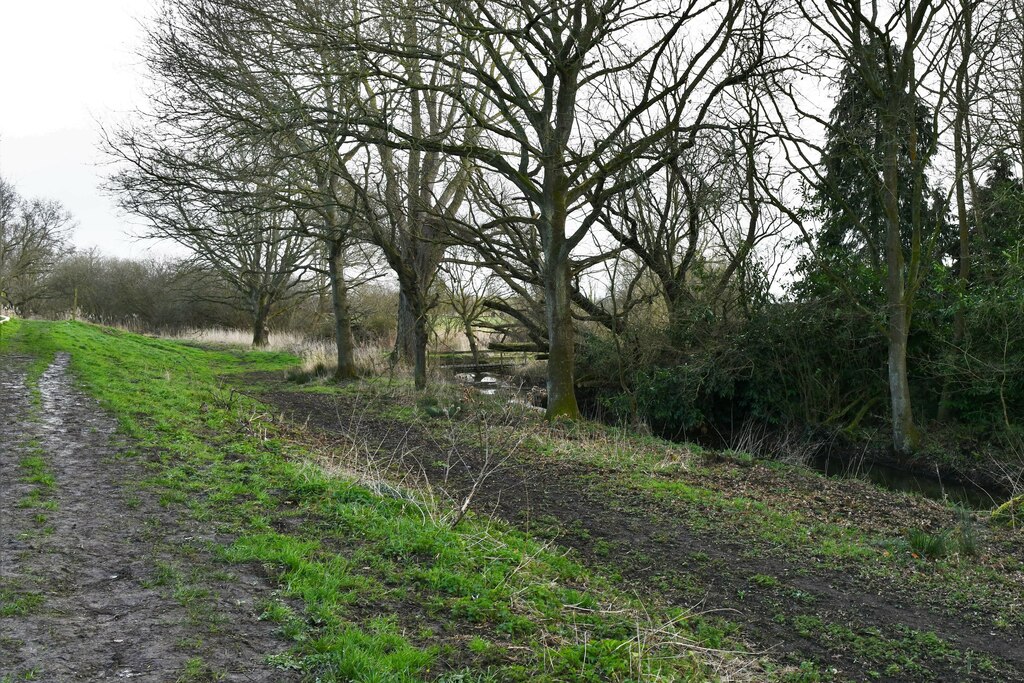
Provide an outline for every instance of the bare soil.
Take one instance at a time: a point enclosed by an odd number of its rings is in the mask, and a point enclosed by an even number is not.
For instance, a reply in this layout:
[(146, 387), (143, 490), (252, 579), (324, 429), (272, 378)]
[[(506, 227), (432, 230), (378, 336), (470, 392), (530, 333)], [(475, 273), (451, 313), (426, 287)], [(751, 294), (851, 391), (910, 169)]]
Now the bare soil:
[[(6, 354), (0, 364), (0, 593), (7, 612), (0, 612), (0, 680), (93, 681), (124, 679), (143, 681), (294, 681), (291, 674), (268, 666), (266, 656), (288, 648), (272, 631), (272, 624), (258, 621), (258, 605), (272, 588), (258, 572), (217, 564), (208, 550), (214, 540), (202, 527), (161, 505), (154, 490), (137, 484), (149, 475), (144, 459), (129, 455), (131, 444), (117, 434), (117, 422), (72, 385), (66, 353), (59, 355), (38, 381), (38, 393), (34, 399), (25, 377), (32, 358)], [(52, 486), (26, 480), (25, 457), (40, 456), (53, 479)]]
[[(586, 562), (602, 567), (645, 598), (718, 614), (741, 627), (740, 636), (753, 650), (788, 666), (810, 659), (832, 670), (837, 680), (928, 681), (1024, 681), (1024, 635), (1018, 625), (995, 631), (987, 614), (952, 612), (918, 599), (896, 584), (822, 566), (818, 560), (754, 546), (711, 523), (696, 529), (687, 524), (678, 504), (656, 499), (626, 485), (619, 473), (602, 467), (544, 457), (523, 450), (490, 474), (474, 493), (473, 508), (536, 533), (555, 532), (558, 542), (575, 550)], [(442, 444), (424, 429), (363, 406), (356, 396), (277, 390), (261, 376), (261, 399), (317, 439), (355, 436), (377, 446), (381, 467), (395, 468), (394, 455), (404, 454), (407, 472), (441, 482), (457, 497), (464, 495), (495, 456), (469, 444)], [(940, 524), (950, 511), (930, 502), (908, 506), (905, 499), (857, 482), (835, 482), (815, 477), (819, 491), (805, 491), (808, 499), (835, 495), (835, 504), (850, 512), (848, 523), (883, 525), (910, 516), (923, 517), (923, 525)], [(864, 647), (896, 641), (905, 643), (907, 663), (897, 672), (887, 672)], [(808, 616), (845, 627), (858, 642), (841, 644), (794, 626)], [(788, 482), (756, 480), (772, 476), (761, 473), (742, 484), (752, 497), (772, 495), (772, 488)], [(951, 648), (918, 645), (907, 637), (914, 632), (933, 633)], [(773, 589), (753, 584), (752, 577), (769, 576), (778, 582)], [(974, 660), (979, 654), (995, 663), (994, 668), (976, 668)], [(721, 488), (738, 486), (735, 478), (722, 478)], [(453, 449), (460, 467), (451, 468)], [(835, 510), (822, 516), (836, 517)]]

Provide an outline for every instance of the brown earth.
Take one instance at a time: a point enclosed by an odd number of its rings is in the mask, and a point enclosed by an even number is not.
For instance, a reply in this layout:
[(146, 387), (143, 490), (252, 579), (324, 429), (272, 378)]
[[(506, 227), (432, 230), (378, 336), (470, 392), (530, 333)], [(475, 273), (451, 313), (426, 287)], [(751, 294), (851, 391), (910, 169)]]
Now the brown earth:
[[(68, 356), (61, 353), (40, 378), (35, 399), (25, 380), (32, 358), (5, 354), (0, 369), (0, 602), (0, 680), (81, 681), (131, 680), (160, 682), (181, 680), (272, 681), (296, 680), (291, 674), (268, 666), (266, 656), (286, 650), (287, 645), (272, 633), (273, 625), (258, 620), (256, 610), (272, 589), (258, 572), (216, 564), (209, 551), (213, 539), (203, 528), (161, 506), (154, 492), (137, 484), (148, 476), (143, 459), (127, 455), (129, 444), (116, 434), (117, 423), (92, 400), (74, 388), (68, 372)], [(23, 458), (39, 454), (54, 480), (53, 486), (27, 481)]]
[[(812, 659), (840, 680), (1024, 681), (1024, 636), (1018, 624), (996, 632), (986, 614), (944, 610), (919, 599), (896, 584), (858, 576), (848, 570), (823, 567), (819, 560), (756, 546), (711, 524), (691, 529), (678, 504), (657, 499), (624, 485), (620, 473), (594, 465), (541, 456), (523, 449), (496, 468), (494, 450), (444, 440), (418, 426), (382, 414), (400, 405), (366, 407), (364, 397), (278, 390), (262, 376), (260, 398), (295, 424), (312, 440), (359, 439), (372, 445), (381, 469), (426, 480), (458, 502), (477, 483), (472, 505), (477, 512), (496, 516), (538, 534), (552, 533), (589, 563), (600, 566), (643, 597), (716, 614), (741, 627), (740, 637), (755, 651), (788, 666)], [(924, 525), (939, 524), (951, 513), (937, 504), (907, 505), (904, 500), (858, 482), (837, 483), (815, 477), (819, 491), (806, 494), (848, 496), (860, 488), (860, 500), (846, 502), (880, 521), (895, 514), (924, 517)], [(797, 618), (809, 616), (844, 627), (860, 645), (851, 645), (794, 627)], [(900, 673), (887, 673), (867, 647), (895, 641), (907, 642)], [(907, 639), (913, 632), (933, 633), (948, 645), (945, 649), (920, 645)], [(765, 575), (776, 580), (769, 589), (751, 580)], [(975, 666), (979, 654), (995, 663), (995, 669)]]

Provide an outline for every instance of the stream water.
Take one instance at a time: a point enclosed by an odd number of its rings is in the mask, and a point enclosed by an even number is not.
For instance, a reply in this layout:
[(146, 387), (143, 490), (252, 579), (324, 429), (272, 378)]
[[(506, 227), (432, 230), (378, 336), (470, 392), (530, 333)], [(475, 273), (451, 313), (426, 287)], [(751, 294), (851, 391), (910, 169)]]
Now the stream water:
[[(832, 477), (865, 479), (883, 488), (894, 491), (910, 493), (941, 501), (950, 501), (967, 508), (977, 510), (991, 509), (1009, 498), (1009, 493), (1004, 490), (989, 490), (979, 485), (959, 480), (944, 480), (938, 470), (934, 474), (918, 471), (910, 471), (887, 463), (866, 461), (862, 458), (825, 452), (812, 458), (806, 466)], [(528, 389), (509, 382), (507, 378), (489, 373), (475, 374), (466, 373), (455, 376), (458, 381), (486, 395), (508, 394), (510, 400), (527, 401)]]
[(813, 459), (807, 466), (831, 476), (845, 478), (859, 478), (868, 480), (880, 487), (895, 491), (912, 493), (940, 501), (948, 500), (970, 509), (981, 510), (990, 509), (1005, 501), (1010, 495), (1004, 491), (991, 491), (979, 485), (968, 482), (943, 480), (938, 470), (935, 474), (909, 471), (889, 464), (874, 462), (853, 462), (849, 459), (825, 454)]

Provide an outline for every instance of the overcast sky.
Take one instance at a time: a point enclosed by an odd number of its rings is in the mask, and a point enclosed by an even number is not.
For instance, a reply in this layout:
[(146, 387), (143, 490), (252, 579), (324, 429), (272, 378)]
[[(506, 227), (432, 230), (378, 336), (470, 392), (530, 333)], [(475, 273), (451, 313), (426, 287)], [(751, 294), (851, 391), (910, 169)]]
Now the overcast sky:
[(70, 210), (79, 224), (74, 240), (79, 247), (97, 246), (109, 255), (138, 256), (167, 251), (133, 239), (132, 219), (121, 215), (110, 198), (101, 193), (103, 155), (99, 151), (99, 125), (123, 121), (140, 98), (144, 71), (138, 54), (142, 39), (141, 23), (152, 10), (153, 0), (0, 0), (0, 175), (15, 184), (22, 196), (56, 198)]

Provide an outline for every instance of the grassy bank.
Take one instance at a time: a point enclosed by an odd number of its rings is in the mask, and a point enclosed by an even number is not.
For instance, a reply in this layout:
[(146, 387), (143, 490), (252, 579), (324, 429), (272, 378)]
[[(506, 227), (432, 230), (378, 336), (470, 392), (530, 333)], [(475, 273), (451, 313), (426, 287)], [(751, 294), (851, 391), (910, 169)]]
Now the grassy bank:
[[(362, 475), (359, 481), (322, 468), (323, 452), (294, 438), (266, 406), (234, 390), (224, 380), (247, 373), (280, 371), (298, 362), (289, 354), (213, 351), (77, 323), (21, 322), (5, 330), (5, 352), (32, 353), (42, 368), (58, 352), (71, 353), (73, 371), (83, 387), (114, 413), (151, 475), (143, 485), (158, 492), (162, 504), (203, 522), (224, 541), (210, 549), (224, 565), (258, 563), (279, 586), (275, 597), (262, 605), (261, 618), (275, 622), (292, 644), (286, 652), (268, 653), (277, 667), (301, 671), (311, 680), (409, 681), (620, 680), (713, 680), (750, 667), (749, 659), (724, 653), (736, 647), (718, 621), (631, 595), (557, 546), (482, 515), (455, 516), (448, 502)], [(166, 583), (186, 600), (190, 581), (173, 566), (166, 567)]]

